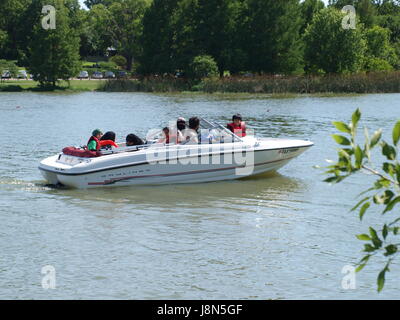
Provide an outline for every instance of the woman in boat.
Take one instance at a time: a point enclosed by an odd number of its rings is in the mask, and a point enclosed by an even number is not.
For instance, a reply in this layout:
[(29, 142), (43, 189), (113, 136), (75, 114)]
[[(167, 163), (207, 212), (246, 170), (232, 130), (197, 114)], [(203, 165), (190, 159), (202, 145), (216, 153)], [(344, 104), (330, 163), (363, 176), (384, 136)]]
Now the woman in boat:
[(88, 150), (91, 151), (96, 151), (100, 150), (101, 147), (100, 140), (103, 135), (103, 134), (100, 129), (95, 129), (92, 133), (92, 135), (88, 141), (87, 146)]
[(239, 114), (235, 114), (232, 118), (232, 123), (227, 124), (227, 128), (232, 132), (238, 136), (241, 137), (245, 137), (246, 135), (246, 125), (244, 121), (242, 121), (242, 116)]

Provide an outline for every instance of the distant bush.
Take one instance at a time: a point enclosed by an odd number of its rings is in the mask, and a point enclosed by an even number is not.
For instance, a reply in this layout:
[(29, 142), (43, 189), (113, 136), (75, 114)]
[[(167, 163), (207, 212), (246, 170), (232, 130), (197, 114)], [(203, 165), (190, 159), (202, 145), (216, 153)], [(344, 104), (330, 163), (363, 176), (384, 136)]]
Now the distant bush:
[(366, 59), (365, 68), (365, 70), (370, 71), (389, 71), (393, 70), (393, 68), (388, 61), (385, 60), (380, 58), (370, 57)]
[(218, 75), (218, 68), (217, 64), (213, 58), (214, 57), (212, 57), (208, 55), (202, 55), (200, 56), (196, 56), (193, 60), (189, 67), (188, 74), (190, 78), (201, 80), (199, 79), (216, 76)]
[(127, 59), (124, 57), (120, 55), (116, 55), (112, 57), (109, 60), (109, 61), (114, 63), (118, 66), (122, 68), (126, 66), (127, 64)]

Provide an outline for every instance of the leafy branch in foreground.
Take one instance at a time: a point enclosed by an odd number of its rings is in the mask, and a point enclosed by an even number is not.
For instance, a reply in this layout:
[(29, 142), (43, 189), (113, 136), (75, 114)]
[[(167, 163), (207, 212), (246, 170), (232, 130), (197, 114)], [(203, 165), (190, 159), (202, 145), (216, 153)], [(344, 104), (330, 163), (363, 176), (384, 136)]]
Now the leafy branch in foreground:
[[(333, 134), (333, 138), (340, 147), (338, 151), (338, 160), (325, 168), (329, 177), (323, 181), (330, 183), (339, 183), (350, 176), (359, 172), (375, 176), (376, 180), (370, 188), (361, 193), (359, 197), (364, 196), (351, 210), (353, 212), (357, 210), (361, 221), (371, 206), (375, 206), (384, 215), (392, 210), (400, 201), (400, 164), (397, 158), (398, 151), (397, 147), (400, 139), (400, 120), (395, 125), (392, 132), (392, 145), (382, 139), (382, 129), (377, 130), (370, 138), (368, 129), (364, 128), (364, 145), (359, 145), (356, 140), (357, 127), (362, 114), (358, 108), (353, 114), (350, 124), (342, 122), (332, 122), (338, 131), (345, 134)], [(396, 217), (392, 212), (390, 222), (384, 223), (378, 231), (369, 226), (369, 233), (357, 235), (358, 240), (367, 242), (364, 247), (365, 256), (358, 262), (356, 272), (361, 271), (374, 255), (381, 254), (386, 260), (386, 264), (377, 277), (377, 288), (379, 293), (384, 287), (386, 273), (399, 251), (400, 243), (394, 243), (395, 238), (400, 232), (400, 216)], [(371, 158), (371, 151), (379, 146), (384, 159), (379, 168), (374, 167)]]

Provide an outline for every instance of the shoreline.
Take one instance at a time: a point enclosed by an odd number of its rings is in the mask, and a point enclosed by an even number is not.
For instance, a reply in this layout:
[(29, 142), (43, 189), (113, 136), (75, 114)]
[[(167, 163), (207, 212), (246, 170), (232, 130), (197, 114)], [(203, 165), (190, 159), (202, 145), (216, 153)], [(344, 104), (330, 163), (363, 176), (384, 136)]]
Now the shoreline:
[(58, 87), (54, 89), (39, 87), (37, 82), (30, 80), (7, 80), (0, 82), (0, 92), (53, 92), (57, 93), (102, 92), (126, 92), (192, 94), (196, 93), (205, 94), (240, 94), (255, 95), (290, 96), (359, 94), (400, 93), (400, 71), (386, 72), (364, 74), (335, 75), (317, 76), (264, 76), (242, 77), (208, 78), (198, 81), (187, 79), (168, 77), (147, 77), (140, 80), (136, 79), (88, 80), (79, 80), (61, 81)]

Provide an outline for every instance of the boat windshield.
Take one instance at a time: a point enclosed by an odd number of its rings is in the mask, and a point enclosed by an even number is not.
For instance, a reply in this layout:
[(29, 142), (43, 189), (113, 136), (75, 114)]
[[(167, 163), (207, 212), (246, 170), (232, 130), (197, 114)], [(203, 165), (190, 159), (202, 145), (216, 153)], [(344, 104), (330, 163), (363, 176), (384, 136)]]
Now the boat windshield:
[(201, 143), (226, 143), (239, 142), (243, 140), (220, 124), (215, 122), (210, 121), (200, 118), (200, 137)]

